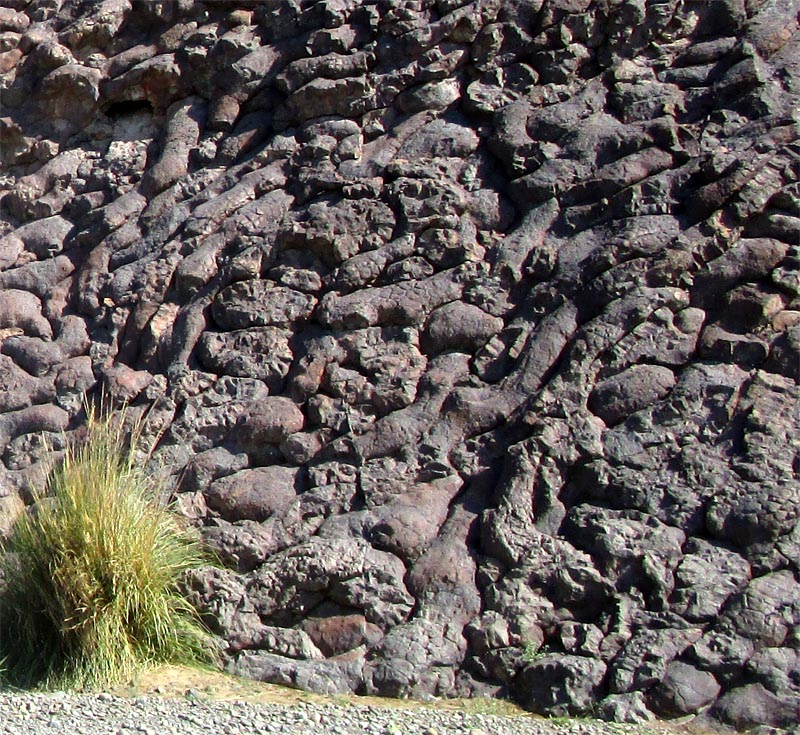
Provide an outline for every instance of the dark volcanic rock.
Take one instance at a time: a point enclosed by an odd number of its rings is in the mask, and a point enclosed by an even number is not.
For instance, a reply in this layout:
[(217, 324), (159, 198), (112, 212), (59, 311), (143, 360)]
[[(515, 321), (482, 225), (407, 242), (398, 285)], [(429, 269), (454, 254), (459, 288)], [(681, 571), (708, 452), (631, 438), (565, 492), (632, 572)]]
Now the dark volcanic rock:
[(152, 471), (164, 472), (178, 509), (198, 527), (225, 567), (197, 570), (186, 587), (222, 643), (231, 671), (311, 689), (427, 697), (506, 689), (543, 714), (596, 712), (626, 722), (704, 713), (738, 727), (787, 726), (798, 719), (800, 626), (800, 116), (800, 25), (797, 2), (427, 0), (366, 2), (30, 2), (15, 0), (0, 12), (0, 470), (0, 535), (6, 534), (53, 452), (81, 430), (83, 397), (100, 393), (148, 418), (147, 436), (156, 446)]
[(767, 725), (779, 727), (788, 727), (796, 724), (800, 718), (800, 697), (795, 693), (788, 696), (777, 696), (760, 684), (754, 683), (730, 690), (720, 698), (714, 709), (714, 714), (723, 721), (740, 728), (746, 728)]
[(659, 715), (671, 717), (695, 713), (714, 702), (720, 693), (720, 686), (711, 673), (699, 670), (689, 664), (677, 661), (670, 664), (662, 681), (653, 688), (650, 697), (650, 706)]
[(620, 373), (597, 384), (590, 395), (589, 404), (593, 411), (609, 425), (614, 425), (636, 411), (650, 406), (666, 396), (675, 384), (675, 377), (672, 371), (665, 367), (654, 365), (636, 365)]
[(547, 711), (557, 715), (585, 715), (591, 712), (597, 699), (606, 670), (605, 664), (597, 659), (563, 655), (549, 655), (524, 667), (515, 681), (515, 694), (523, 705), (535, 711)]

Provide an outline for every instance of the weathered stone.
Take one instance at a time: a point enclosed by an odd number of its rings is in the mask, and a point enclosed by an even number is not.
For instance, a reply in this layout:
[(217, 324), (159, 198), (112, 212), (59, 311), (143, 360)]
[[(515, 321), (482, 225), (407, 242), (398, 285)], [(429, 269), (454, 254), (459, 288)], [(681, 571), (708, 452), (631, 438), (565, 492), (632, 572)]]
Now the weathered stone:
[(772, 540), (794, 528), (800, 515), (800, 511), (796, 504), (797, 496), (791, 484), (776, 483), (755, 489), (735, 485), (724, 489), (712, 502), (708, 510), (706, 521), (710, 531), (716, 536), (724, 540), (733, 540), (741, 547)]
[(255, 406), (244, 416), (240, 418), (237, 428), (239, 434), (238, 439), (240, 443), (253, 445), (264, 442), (274, 444), (278, 444), (282, 442), (290, 435), (303, 430), (304, 418), (302, 411), (292, 400), (284, 397), (270, 397)]
[(451, 273), (443, 272), (421, 282), (406, 282), (375, 289), (363, 294), (340, 296), (330, 295), (322, 300), (319, 318), (326, 325), (336, 329), (355, 329), (378, 325), (384, 326), (393, 325), (411, 326), (421, 323), (435, 308), (460, 296), (461, 287)]
[(30, 26), (30, 18), (23, 12), (18, 11), (11, 7), (0, 9), (0, 30), (5, 31), (10, 31), (23, 32)]
[(358, 76), (339, 80), (325, 79), (315, 79), (300, 88), (289, 97), (283, 116), (287, 122), (299, 123), (318, 116), (333, 115), (345, 117), (355, 117), (364, 113), (375, 105), (371, 99), (374, 90), (369, 79), (364, 76)]
[(608, 511), (592, 507), (578, 506), (571, 512), (567, 525), (567, 533), (577, 546), (584, 548), (598, 557), (606, 575), (615, 580), (618, 587), (624, 590), (632, 585), (648, 590), (655, 604), (663, 604), (675, 585), (672, 572), (682, 554), (681, 548), (686, 536), (680, 530), (664, 525), (652, 518), (632, 511), (620, 512)]
[(506, 689), (545, 714), (598, 712), (619, 721), (700, 714), (740, 725), (797, 720), (800, 397), (800, 207), (797, 183), (798, 19), (793, 2), (621, 3), (438, 0), (434, 2), (74, 2), (6, 0), (0, 16), (0, 493), (10, 518), (42, 483), (49, 458), (85, 420), (84, 404), (99, 392), (139, 417), (179, 513), (199, 529), (222, 565), (190, 574), (186, 591), (226, 648), (226, 667), (246, 675), (323, 691), (447, 697)]
[(188, 173), (190, 151), (196, 147), (205, 116), (205, 104), (197, 98), (189, 98), (175, 103), (166, 111), (167, 119), (161, 156), (157, 162), (148, 169), (142, 181), (142, 188), (148, 197), (154, 196), (162, 191)]
[(423, 345), (430, 353), (453, 349), (473, 353), (481, 347), (503, 328), (503, 321), (486, 313), (476, 306), (457, 302), (440, 307), (431, 313), (423, 338)]
[(674, 373), (666, 367), (641, 365), (632, 367), (613, 377), (607, 379), (596, 386), (591, 395), (589, 404), (593, 411), (609, 425), (614, 425), (636, 411), (650, 406), (668, 395), (675, 383)]
[(155, 55), (140, 62), (114, 79), (106, 80), (101, 84), (101, 93), (108, 100), (117, 103), (146, 101), (154, 110), (165, 111), (172, 103), (185, 97), (188, 85), (187, 79), (183, 76), (181, 67), (173, 53)]
[(283, 511), (291, 505), (299, 491), (298, 470), (294, 468), (271, 466), (246, 470), (215, 480), (205, 492), (208, 507), (220, 512), (223, 518), (233, 521), (242, 520), (262, 521), (275, 513)]
[(27, 336), (52, 339), (52, 327), (41, 311), (42, 307), (40, 300), (34, 295), (28, 292), (15, 289), (6, 289), (0, 292), (0, 329), (18, 329)]
[(703, 634), (701, 628), (690, 628), (676, 629), (668, 628), (656, 629), (640, 628), (634, 632), (615, 659), (610, 685), (611, 693), (625, 693), (637, 690), (646, 690), (663, 680), (669, 665)]
[(357, 648), (363, 645), (373, 646), (383, 637), (383, 633), (379, 627), (367, 621), (363, 615), (355, 614), (334, 614), (310, 617), (303, 622), (303, 629), (319, 648), (322, 653), (329, 658)]
[(580, 715), (588, 713), (593, 709), (601, 683), (606, 673), (606, 666), (600, 660), (574, 656), (557, 656), (547, 655), (523, 668), (515, 681), (515, 693), (527, 708), (540, 712), (547, 712), (556, 715)]
[(792, 627), (800, 622), (800, 586), (791, 571), (783, 570), (755, 578), (738, 594), (730, 602), (723, 614), (723, 618), (736, 632), (761, 646), (779, 646), (783, 644)]
[(312, 297), (297, 291), (276, 285), (269, 281), (257, 280), (239, 282), (222, 291), (214, 303), (213, 310), (214, 319), (221, 328), (227, 330), (237, 330), (251, 327), (282, 326), (287, 323), (305, 319), (311, 314), (315, 301)]
[[(452, 476), (401, 490), (396, 499), (364, 512), (357, 522), (361, 533), (376, 548), (390, 552), (403, 559), (414, 560), (437, 539), (440, 528), (446, 519), (451, 500), (461, 488), (462, 483)], [(326, 524), (318, 531), (321, 536), (336, 535), (338, 531), (336, 521)], [(426, 513), (422, 516), (418, 511), (419, 507), (426, 507)]]
[(636, 723), (649, 722), (655, 719), (655, 715), (647, 708), (643, 694), (639, 692), (630, 692), (632, 693), (611, 695), (603, 699), (599, 704), (599, 714), (602, 719), (615, 722)]
[(790, 695), (796, 691), (795, 682), (800, 671), (800, 658), (796, 650), (786, 647), (769, 647), (761, 650), (747, 662), (746, 669), (748, 674), (765, 685), (769, 690), (780, 695)]
[(649, 697), (650, 708), (662, 716), (673, 717), (696, 713), (715, 701), (722, 688), (711, 673), (698, 670), (689, 664), (679, 661), (673, 661), (667, 668), (664, 678), (653, 690)]
[(692, 645), (688, 650), (688, 657), (697, 662), (701, 669), (711, 671), (721, 681), (729, 681), (735, 679), (741, 672), (747, 660), (753, 655), (755, 648), (753, 643), (746, 638), (731, 632), (723, 630), (710, 630)]
[(254, 327), (249, 329), (229, 332), (204, 332), (198, 343), (198, 356), (205, 368), (220, 374), (242, 377), (253, 377), (263, 381), (273, 393), (279, 393), (293, 359), (293, 355), (289, 343), (291, 332), (277, 327)]
[(208, 487), (212, 481), (220, 477), (229, 475), (247, 467), (247, 457), (243, 454), (234, 454), (224, 447), (215, 447), (207, 451), (195, 455), (185, 467), (181, 477), (179, 492), (196, 492), (201, 491)]
[(78, 64), (65, 64), (50, 72), (41, 80), (38, 97), (39, 104), (52, 116), (69, 124), (63, 128), (62, 136), (66, 137), (65, 132), (73, 133), (89, 123), (94, 116), (100, 96), (99, 86), (102, 76), (99, 70)]
[(48, 389), (46, 382), (36, 379), (16, 364), (10, 357), (3, 355), (0, 359), (0, 374), (4, 388), (0, 396), (0, 406), (4, 412), (11, 411), (29, 406), (35, 403), (42, 403), (53, 398), (53, 388)]
[(465, 157), (474, 152), (479, 144), (479, 138), (471, 128), (440, 120), (436, 120), (423, 127), (408, 138), (398, 150), (397, 157), (404, 159), (410, 159), (446, 157)]
[[(371, 549), (364, 541), (313, 539), (271, 557), (254, 575), (250, 590), (260, 617), (277, 622), (301, 619), (314, 607), (327, 598), (338, 604), (362, 610), (366, 619), (379, 625), (393, 625), (405, 619), (410, 610), (410, 598), (403, 583), (404, 568), (397, 558), (389, 554)], [(372, 572), (364, 578), (356, 573), (368, 563)]]
[(739, 555), (721, 546), (713, 545), (700, 539), (691, 539), (683, 549), (686, 553), (675, 571), (676, 586), (671, 599), (671, 608), (690, 621), (710, 621), (716, 618), (726, 601), (734, 594), (742, 589), (750, 578), (750, 568), (748, 563)]
[(356, 692), (363, 677), (364, 656), (363, 651), (353, 656), (345, 656), (317, 662), (300, 661), (270, 653), (259, 651), (244, 651), (236, 656), (228, 667), (229, 671), (235, 675), (272, 683), (277, 683), (327, 695), (351, 693)]
[(21, 435), (42, 432), (60, 432), (65, 431), (68, 425), (69, 415), (66, 411), (55, 405), (49, 404), (40, 404), (4, 413), (0, 417), (0, 446), (4, 450), (9, 441)]
[(127, 402), (135, 400), (148, 386), (152, 380), (152, 375), (145, 371), (136, 371), (123, 364), (116, 364), (105, 371), (105, 377), (107, 389), (110, 395), (117, 399)]
[(754, 683), (729, 690), (720, 698), (713, 711), (716, 716), (725, 722), (737, 728), (748, 728), (763, 725), (769, 725), (777, 727), (787, 727), (796, 724), (800, 715), (800, 697), (795, 694), (787, 697), (779, 697), (769, 691), (762, 684)]
[(227, 639), (228, 645), (228, 650), (232, 653), (248, 649), (255, 649), (287, 658), (303, 660), (310, 660), (321, 659), (322, 655), (305, 632), (298, 630), (261, 625), (247, 627), (243, 636), (229, 635)]

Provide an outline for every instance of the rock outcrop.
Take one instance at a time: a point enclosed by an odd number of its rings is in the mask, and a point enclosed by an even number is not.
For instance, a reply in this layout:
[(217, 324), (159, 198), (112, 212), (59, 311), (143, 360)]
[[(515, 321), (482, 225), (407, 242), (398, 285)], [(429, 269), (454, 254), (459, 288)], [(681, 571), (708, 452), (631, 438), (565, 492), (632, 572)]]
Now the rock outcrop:
[(0, 528), (7, 529), (42, 474), (42, 459), (81, 426), (83, 394), (101, 390), (143, 414), (180, 510), (199, 527), (225, 567), (198, 571), (186, 584), (209, 625), (225, 641), (228, 668), (245, 675), (327, 692), (351, 691), (418, 697), (508, 692), (532, 710), (553, 714), (597, 714), (622, 720), (707, 714), (737, 726), (787, 726), (800, 718), (800, 36), (798, 0), (262, 0), (0, 0)]

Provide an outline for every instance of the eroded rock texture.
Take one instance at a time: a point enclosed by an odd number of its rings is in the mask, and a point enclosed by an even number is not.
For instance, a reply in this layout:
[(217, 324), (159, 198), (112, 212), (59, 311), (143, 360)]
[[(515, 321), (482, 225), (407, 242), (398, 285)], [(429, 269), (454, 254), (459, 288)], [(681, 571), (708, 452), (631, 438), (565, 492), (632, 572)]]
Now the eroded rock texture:
[(226, 641), (227, 666), (244, 675), (325, 691), (355, 691), (417, 697), (507, 691), (533, 710), (630, 719), (709, 712), (732, 725), (786, 725), (800, 717), (800, 424), (798, 413), (800, 366), (800, 38), (797, 0), (413, 0), (171, 0), (2, 0), (0, 10), (0, 343), (0, 501), (3, 529), (28, 499), (45, 451), (81, 425), (81, 396), (100, 389), (148, 414), (158, 461), (171, 476), (179, 509), (200, 527), (227, 567), (195, 574), (189, 585), (209, 624)]

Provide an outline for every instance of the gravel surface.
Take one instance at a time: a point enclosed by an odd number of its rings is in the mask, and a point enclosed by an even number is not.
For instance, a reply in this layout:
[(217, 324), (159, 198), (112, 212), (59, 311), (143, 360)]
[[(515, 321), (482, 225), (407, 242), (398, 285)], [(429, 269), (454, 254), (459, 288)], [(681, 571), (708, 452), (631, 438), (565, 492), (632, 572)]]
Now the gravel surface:
[(0, 734), (27, 735), (206, 735), (584, 735), (639, 735), (656, 732), (653, 728), (643, 729), (627, 725), (607, 724), (590, 721), (550, 722), (528, 717), (510, 717), (423, 708), (412, 709), (302, 704), (295, 705), (253, 704), (242, 702), (206, 701), (188, 698), (128, 698), (102, 694), (91, 696), (59, 693), (49, 694), (5, 694), (0, 694)]

